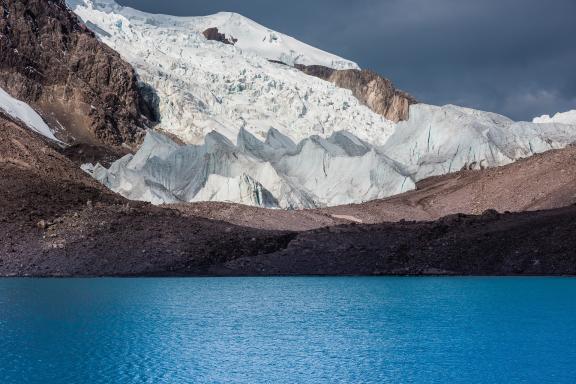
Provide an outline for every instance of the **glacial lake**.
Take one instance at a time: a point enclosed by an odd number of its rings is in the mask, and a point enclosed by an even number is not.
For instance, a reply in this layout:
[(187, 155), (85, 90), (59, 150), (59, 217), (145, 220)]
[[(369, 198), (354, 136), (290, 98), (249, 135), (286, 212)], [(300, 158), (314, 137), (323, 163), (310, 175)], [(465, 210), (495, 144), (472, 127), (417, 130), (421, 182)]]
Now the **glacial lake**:
[(343, 277), (337, 278), (118, 279), (0, 279), (0, 380), (1, 384), (24, 383), (431, 383), (576, 383), (576, 279), (552, 278), (377, 278)]

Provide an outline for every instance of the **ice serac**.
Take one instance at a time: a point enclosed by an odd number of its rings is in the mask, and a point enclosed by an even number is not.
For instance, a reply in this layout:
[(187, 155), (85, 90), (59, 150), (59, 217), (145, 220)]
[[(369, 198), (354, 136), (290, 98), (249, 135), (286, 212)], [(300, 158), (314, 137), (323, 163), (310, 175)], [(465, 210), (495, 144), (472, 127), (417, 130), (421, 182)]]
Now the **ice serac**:
[(414, 183), (403, 171), (401, 166), (381, 153), (374, 147), (347, 133), (336, 133), (327, 139), (315, 136), (302, 141), (297, 145), (276, 131), (271, 131), (266, 142), (262, 142), (245, 130), (240, 130), (236, 145), (220, 134), (214, 132), (208, 135), (202, 145), (179, 146), (168, 138), (156, 132), (149, 132), (140, 150), (134, 155), (129, 155), (114, 163), (109, 169), (99, 166), (86, 168), (94, 177), (111, 189), (130, 199), (150, 201), (156, 204), (182, 202), (209, 201), (223, 201), (270, 208), (297, 209), (330, 206), (354, 202), (358, 203), (403, 192), (414, 188)]
[(555, 123), (572, 125), (576, 125), (576, 110), (570, 110), (572, 111), (562, 112), (558, 113), (551, 117), (550, 115), (543, 115), (539, 117), (534, 118), (533, 121), (535, 123), (544, 124)]
[[(102, 41), (117, 51), (134, 66), (141, 79), (152, 86), (158, 96), (160, 121), (159, 128), (177, 136), (188, 144), (200, 144), (208, 133), (215, 130), (233, 141), (242, 128), (264, 141), (271, 127), (297, 141), (316, 135), (327, 137), (338, 131), (345, 130), (366, 141), (383, 144), (393, 129), (393, 122), (369, 109), (348, 90), (340, 88), (333, 84), (307, 75), (293, 68), (291, 64), (320, 65), (336, 69), (358, 69), (356, 64), (273, 31), (237, 14), (223, 13), (202, 17), (178, 17), (148, 14), (118, 5), (111, 1), (68, 0), (68, 4), (98, 36)], [(234, 45), (207, 39), (203, 33), (210, 28), (215, 28), (230, 41), (237, 39)], [(287, 62), (291, 65), (277, 64), (268, 60)]]
[(152, 114), (139, 92), (138, 81), (132, 67), (120, 58), (119, 54), (98, 40), (69, 10), (63, 0), (2, 0), (0, 6), (0, 86), (12, 96), (27, 103), (41, 113), (50, 127), (58, 129), (56, 135), (67, 141), (78, 141), (111, 144), (131, 143), (137, 140)]
[(416, 181), (432, 176), (441, 175), (465, 169), (477, 169), (505, 165), (520, 159), (553, 149), (563, 148), (576, 141), (576, 125), (554, 124), (539, 124), (524, 122), (515, 122), (508, 118), (494, 113), (486, 112), (450, 105), (440, 107), (422, 104), (411, 106), (409, 120), (398, 124), (394, 133), (382, 148), (382, 151), (395, 160), (405, 165)]
[(409, 109), (411, 104), (416, 104), (416, 99), (407, 93), (396, 89), (393, 85), (391, 81), (370, 70), (348, 69), (344, 70), (340, 70), (317, 65), (309, 66), (298, 64), (294, 67), (309, 75), (314, 76), (333, 83), (339, 87), (351, 90), (354, 96), (376, 113), (381, 115), (392, 121), (397, 122), (409, 119)]

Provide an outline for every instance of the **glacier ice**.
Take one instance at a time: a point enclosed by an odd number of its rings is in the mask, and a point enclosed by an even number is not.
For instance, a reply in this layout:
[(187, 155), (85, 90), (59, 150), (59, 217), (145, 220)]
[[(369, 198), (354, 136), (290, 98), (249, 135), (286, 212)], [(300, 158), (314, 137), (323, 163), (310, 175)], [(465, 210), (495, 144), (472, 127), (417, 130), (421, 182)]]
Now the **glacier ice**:
[(168, 203), (206, 201), (223, 201), (270, 208), (296, 209), (321, 207), (363, 202), (387, 197), (414, 189), (417, 182), (428, 177), (446, 174), (464, 169), (478, 169), (503, 165), (547, 150), (564, 147), (576, 141), (576, 125), (515, 122), (501, 115), (449, 105), (441, 107), (419, 104), (411, 107), (410, 120), (397, 124), (394, 132), (384, 145), (373, 145), (346, 131), (336, 132), (326, 138), (315, 135), (296, 143), (274, 128), (269, 131), (264, 142), (244, 129), (240, 130), (235, 144), (218, 132), (210, 132), (202, 145), (178, 145), (167, 137), (153, 131), (149, 132), (142, 147), (135, 155), (128, 155), (115, 163), (108, 170), (98, 165), (94, 169), (86, 168), (97, 179), (113, 190), (131, 199), (149, 201), (157, 204)]
[[(356, 64), (273, 31), (237, 14), (223, 13), (201, 17), (178, 17), (149, 14), (116, 5), (112, 0), (68, 0), (69, 5), (99, 37), (102, 41), (117, 51), (134, 66), (142, 81), (152, 86), (160, 98), (160, 128), (177, 136), (187, 143), (199, 144), (210, 131), (217, 131), (233, 141), (242, 127), (263, 141), (271, 127), (299, 141), (313, 135), (328, 136), (335, 132), (345, 130), (364, 140), (382, 144), (392, 131), (393, 123), (373, 112), (354, 97), (349, 90), (341, 89), (330, 83), (307, 75), (287, 65), (269, 62), (273, 60), (309, 65), (318, 64), (338, 69), (359, 68)], [(239, 40), (234, 46), (207, 40), (202, 33), (207, 27), (216, 27)], [(118, 28), (118, 21), (122, 21), (122, 28)]]
[(464, 168), (475, 169), (505, 165), (520, 159), (549, 150), (562, 148), (576, 141), (576, 125), (550, 124), (538, 124), (526, 122), (515, 122), (508, 118), (494, 113), (486, 112), (450, 105), (440, 107), (422, 104), (417, 104), (410, 107), (410, 117), (408, 121), (398, 123), (393, 135), (389, 138), (383, 147), (382, 151), (395, 160), (405, 165), (416, 181), (432, 176), (436, 176), (458, 171)]
[(140, 150), (134, 155), (128, 155), (117, 161), (108, 170), (99, 165), (83, 168), (106, 186), (130, 199), (149, 201), (156, 204), (203, 201), (223, 201), (270, 208), (292, 209), (321, 207), (350, 203), (358, 203), (403, 192), (414, 188), (414, 183), (401, 167), (374, 147), (345, 132), (338, 132), (325, 139), (318, 136), (313, 136), (296, 144), (276, 130), (269, 131), (266, 141), (261, 141), (242, 128), (235, 144), (217, 132), (210, 132), (202, 145), (178, 145), (167, 137), (154, 131), (148, 133)]

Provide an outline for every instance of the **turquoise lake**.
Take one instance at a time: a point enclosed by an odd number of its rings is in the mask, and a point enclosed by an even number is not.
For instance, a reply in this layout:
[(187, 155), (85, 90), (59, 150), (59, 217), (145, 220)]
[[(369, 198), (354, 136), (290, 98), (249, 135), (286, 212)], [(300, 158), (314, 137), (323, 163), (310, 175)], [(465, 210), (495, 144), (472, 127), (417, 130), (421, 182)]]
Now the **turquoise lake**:
[(576, 383), (576, 279), (550, 278), (343, 278), (120, 279), (0, 279), (0, 383), (385, 383)]

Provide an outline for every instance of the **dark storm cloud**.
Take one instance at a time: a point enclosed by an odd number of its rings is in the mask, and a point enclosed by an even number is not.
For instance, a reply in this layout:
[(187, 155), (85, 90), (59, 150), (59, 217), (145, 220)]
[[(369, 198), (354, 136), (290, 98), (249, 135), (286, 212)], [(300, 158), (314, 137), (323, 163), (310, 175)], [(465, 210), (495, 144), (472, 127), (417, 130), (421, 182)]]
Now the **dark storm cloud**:
[(528, 119), (536, 115), (572, 109), (576, 109), (576, 0), (354, 0), (269, 1), (259, 0), (246, 1), (230, 0), (119, 0), (122, 4), (150, 12), (178, 15), (202, 15), (222, 11), (238, 12), (269, 27), (293, 36), (308, 43), (358, 62), (363, 68), (371, 68), (390, 78), (400, 87), (412, 93), (422, 101), (437, 104), (453, 103), (502, 113), (517, 119)]

